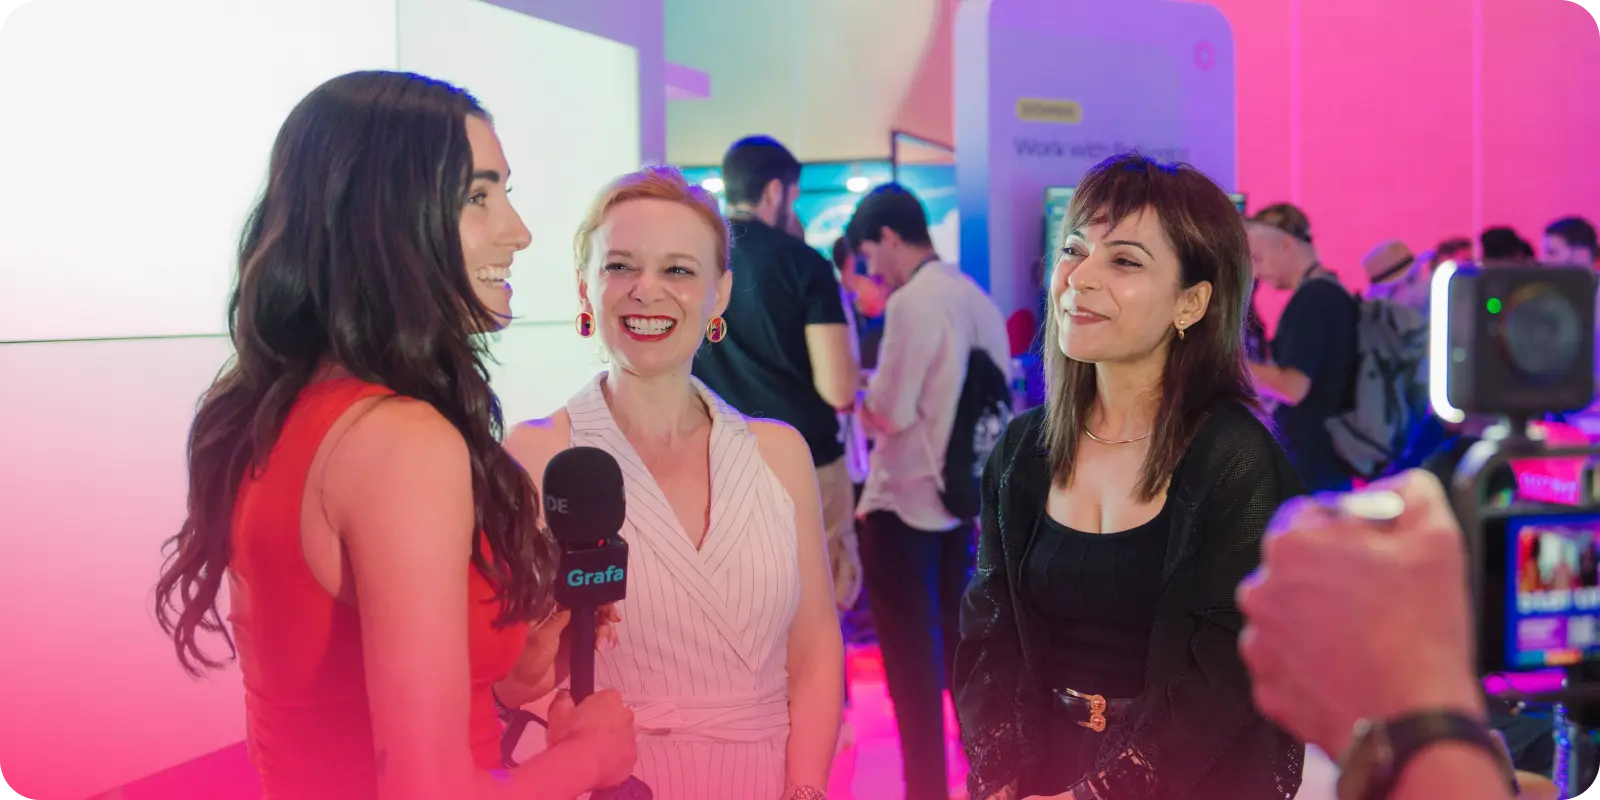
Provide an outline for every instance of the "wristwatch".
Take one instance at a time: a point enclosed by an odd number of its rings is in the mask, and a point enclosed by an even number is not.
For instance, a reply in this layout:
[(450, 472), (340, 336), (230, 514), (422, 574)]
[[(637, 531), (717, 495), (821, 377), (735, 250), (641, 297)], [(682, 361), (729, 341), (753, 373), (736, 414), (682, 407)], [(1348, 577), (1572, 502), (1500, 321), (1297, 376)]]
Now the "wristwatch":
[(1387, 800), (1408, 762), (1429, 746), (1447, 742), (1459, 742), (1478, 747), (1489, 753), (1500, 767), (1509, 786), (1515, 787), (1515, 773), (1507, 749), (1483, 721), (1456, 711), (1432, 710), (1411, 714), (1389, 721), (1363, 719), (1356, 724), (1352, 741), (1339, 761), (1340, 769), (1337, 790), (1338, 800)]

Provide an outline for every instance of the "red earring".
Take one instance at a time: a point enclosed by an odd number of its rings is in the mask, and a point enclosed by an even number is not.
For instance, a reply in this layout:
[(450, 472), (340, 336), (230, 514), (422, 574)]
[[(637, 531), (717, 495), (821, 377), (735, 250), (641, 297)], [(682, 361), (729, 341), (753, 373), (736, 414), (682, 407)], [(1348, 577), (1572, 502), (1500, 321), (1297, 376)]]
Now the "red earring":
[(594, 331), (594, 318), (588, 311), (582, 311), (577, 315), (575, 324), (578, 334), (583, 338), (592, 338)]
[(706, 332), (706, 337), (710, 342), (715, 343), (722, 341), (725, 337), (727, 328), (725, 320), (719, 316), (715, 316), (707, 323)]

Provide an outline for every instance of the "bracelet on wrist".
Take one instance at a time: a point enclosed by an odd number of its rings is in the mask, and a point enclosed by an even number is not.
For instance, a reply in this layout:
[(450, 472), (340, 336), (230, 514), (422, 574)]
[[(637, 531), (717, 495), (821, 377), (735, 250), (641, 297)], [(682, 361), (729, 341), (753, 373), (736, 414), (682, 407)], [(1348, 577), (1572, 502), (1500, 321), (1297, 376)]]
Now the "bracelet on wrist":
[(813, 786), (805, 785), (791, 785), (783, 796), (783, 800), (827, 800), (827, 796), (826, 792)]

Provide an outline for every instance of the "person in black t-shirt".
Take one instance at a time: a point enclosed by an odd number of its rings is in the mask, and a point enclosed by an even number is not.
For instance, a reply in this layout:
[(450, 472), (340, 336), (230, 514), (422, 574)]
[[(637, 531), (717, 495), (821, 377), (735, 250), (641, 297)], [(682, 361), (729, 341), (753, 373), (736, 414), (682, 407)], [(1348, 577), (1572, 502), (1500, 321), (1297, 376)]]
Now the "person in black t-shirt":
[(700, 350), (692, 373), (737, 410), (750, 417), (774, 419), (792, 425), (806, 440), (816, 464), (830, 549), (855, 552), (854, 499), (839, 422), (839, 412), (853, 408), (860, 375), (843, 306), (841, 287), (830, 261), (789, 231), (794, 224), (801, 164), (783, 145), (768, 137), (751, 137), (735, 143), (723, 158), (722, 177), (734, 244), (730, 261), (736, 278), (727, 310), (725, 338)]
[(1332, 273), (1321, 265), (1313, 248), (1309, 222), (1301, 210), (1289, 204), (1277, 204), (1259, 211), (1246, 226), (1250, 241), (1252, 266), (1259, 281), (1278, 289), (1293, 291), (1271, 344), (1272, 364), (1251, 362), (1250, 368), (1259, 392), (1280, 403), (1272, 416), (1278, 433), (1302, 481), (1312, 491), (1334, 491), (1351, 489), (1351, 473), (1336, 454), (1326, 421), (1349, 407), (1357, 353), (1357, 304)]

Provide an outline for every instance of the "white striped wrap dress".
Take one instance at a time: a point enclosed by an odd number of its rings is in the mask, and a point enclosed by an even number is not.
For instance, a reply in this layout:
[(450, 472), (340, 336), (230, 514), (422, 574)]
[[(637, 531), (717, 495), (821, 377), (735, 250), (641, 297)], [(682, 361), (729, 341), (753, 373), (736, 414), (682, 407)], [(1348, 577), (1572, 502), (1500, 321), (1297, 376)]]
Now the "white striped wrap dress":
[(640, 758), (634, 774), (651, 786), (656, 800), (779, 800), (786, 787), (785, 757), (789, 730), (787, 638), (801, 595), (793, 500), (761, 456), (756, 438), (746, 419), (697, 380), (693, 381), (712, 416), (709, 457), (711, 480), (710, 525), (700, 549), (694, 547), (665, 496), (611, 416), (601, 388), (602, 373), (568, 403), (573, 446), (599, 447), (617, 458), (625, 480), (626, 516), (621, 535), (630, 545), (627, 593), (617, 647), (597, 655), (596, 688), (617, 689), (635, 714)]

